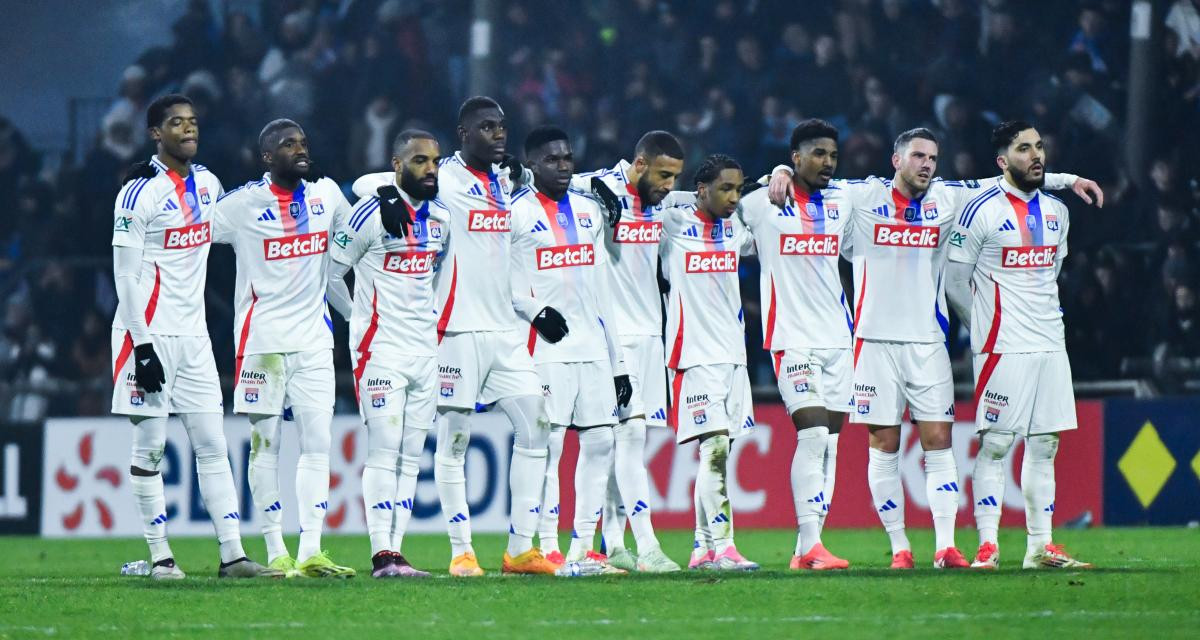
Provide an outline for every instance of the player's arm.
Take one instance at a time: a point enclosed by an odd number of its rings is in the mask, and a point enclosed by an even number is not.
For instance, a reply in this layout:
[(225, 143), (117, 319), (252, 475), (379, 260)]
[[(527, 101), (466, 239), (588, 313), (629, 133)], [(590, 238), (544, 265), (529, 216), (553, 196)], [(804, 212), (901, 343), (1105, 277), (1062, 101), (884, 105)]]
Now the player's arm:
[(233, 245), (236, 235), (233, 222), (236, 218), (234, 216), (238, 206), (239, 194), (243, 192), (241, 188), (219, 195), (214, 204), (211, 221), (211, 237), (213, 243)]
[(1068, 253), (1068, 244), (1069, 212), (1065, 211), (1061, 218), (1061, 231), (1059, 237), (1059, 241), (1055, 256), (1055, 277), (1057, 278), (1061, 272), (1064, 261)]
[(139, 285), (144, 249), (146, 227), (149, 217), (153, 215), (153, 207), (147, 204), (151, 199), (148, 195), (139, 201), (133, 187), (143, 186), (136, 180), (126, 184), (118, 195), (114, 215), (115, 219), (113, 235), (114, 283), (119, 302), (117, 309), (121, 321), (128, 331), (134, 345), (135, 378), (138, 385), (152, 393), (161, 391), (165, 376), (161, 362), (155, 352), (146, 317), (148, 302)]
[[(330, 263), (327, 276), (327, 297), (330, 304), (345, 319), (350, 320), (353, 306), (353, 298), (344, 277), (362, 258), (374, 242), (381, 238), (383, 231), (377, 214), (371, 210), (374, 199), (368, 197), (360, 200), (351, 215), (340, 220), (334, 231), (330, 248)], [(361, 220), (357, 219), (359, 215), (366, 216)]]
[(616, 315), (611, 311), (614, 307), (608, 271), (608, 264), (600, 238), (597, 233), (593, 238), (593, 244), (596, 248), (597, 286), (596, 294), (600, 313), (599, 321), (604, 335), (613, 376), (613, 382), (619, 406), (628, 406), (632, 397), (633, 389), (625, 363), (616, 325)]
[(366, 174), (356, 179), (352, 186), (352, 191), (356, 197), (361, 198), (368, 197), (376, 195), (379, 187), (394, 183), (395, 173), (389, 171), (387, 172), (382, 172)]
[(948, 260), (946, 268), (946, 292), (948, 303), (963, 325), (969, 330), (971, 326), (971, 315), (972, 299), (971, 280), (984, 243), (988, 240), (994, 226), (987, 221), (989, 208), (986, 202), (971, 201), (964, 209), (956, 221), (949, 240)]

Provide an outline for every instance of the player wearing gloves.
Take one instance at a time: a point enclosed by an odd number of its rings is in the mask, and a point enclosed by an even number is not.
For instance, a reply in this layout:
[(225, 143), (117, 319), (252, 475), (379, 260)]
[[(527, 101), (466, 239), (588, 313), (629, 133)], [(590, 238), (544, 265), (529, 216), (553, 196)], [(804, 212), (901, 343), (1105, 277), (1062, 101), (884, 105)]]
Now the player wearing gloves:
[(696, 171), (696, 204), (672, 208), (663, 213), (662, 268), (671, 285), (667, 310), (668, 367), (672, 401), (667, 422), (675, 429), (678, 443), (698, 441), (700, 457), (694, 495), (697, 520), (695, 544), (689, 568), (711, 568), (721, 570), (757, 570), (759, 565), (744, 558), (734, 546), (732, 517), (727, 478), (727, 464), (731, 440), (749, 431), (754, 425), (750, 386), (746, 370), (745, 333), (738, 278), (739, 256), (753, 251), (753, 238), (736, 215), (744, 175), (738, 162), (724, 155), (709, 156)]
[[(374, 577), (426, 577), (430, 574), (413, 568), (401, 553), (402, 540), (412, 513), (420, 461), (427, 433), (435, 425), (437, 392), (437, 307), (433, 290), (438, 256), (448, 240), (449, 214), (437, 199), (439, 146), (431, 133), (408, 129), (397, 136), (393, 146), (394, 182), (378, 187), (376, 195), (360, 199), (351, 215), (340, 223), (332, 238), (328, 293), (331, 304), (350, 321), (350, 345), (356, 396), (368, 433), (367, 459), (362, 474), (362, 490), (371, 548)], [(355, 292), (352, 300), (343, 277), (353, 268)]]
[(995, 569), (999, 566), (998, 530), (1007, 476), (1003, 461), (1018, 435), (1026, 440), (1020, 480), (1026, 508), (1027, 545), (1023, 568), (1090, 568), (1053, 543), (1051, 533), (1055, 499), (1054, 461), (1061, 432), (1077, 428), (1071, 371), (1066, 351), (1057, 279), (1067, 253), (1068, 209), (1062, 201), (1042, 191), (1046, 153), (1039, 132), (1026, 122), (1008, 121), (993, 129), (992, 143), (1004, 176), (995, 188), (971, 201), (960, 215), (950, 240), (947, 295), (958, 316), (970, 328), (975, 374), (976, 425), (981, 439), (973, 479), (975, 517), (981, 540), (972, 568)]
[[(611, 470), (617, 405), (628, 405), (633, 391), (622, 358), (608, 290), (605, 256), (600, 241), (602, 212), (593, 199), (569, 187), (575, 164), (566, 132), (546, 125), (530, 131), (524, 146), (526, 161), (533, 171), (534, 183), (514, 193), (512, 208), (513, 236), (512, 275), (513, 299), (517, 314), (531, 323), (527, 349), (533, 357), (541, 383), (547, 417), (551, 425), (550, 452), (538, 530), (541, 550), (553, 561), (560, 555), (557, 539), (559, 482), (558, 469), (566, 428), (578, 430), (580, 453), (575, 473), (576, 506), (571, 545), (566, 562), (597, 562), (606, 570), (624, 572), (608, 566), (603, 556), (591, 549)], [(543, 317), (548, 308), (564, 321), (547, 328)]]
[(194, 449), (200, 492), (217, 534), (221, 562), (219, 577), (280, 577), (284, 575), (247, 559), (239, 537), (240, 514), (223, 431), (223, 408), (218, 376), (205, 320), (204, 292), (213, 228), (213, 207), (223, 190), (220, 181), (203, 166), (192, 162), (198, 147), (199, 127), (190, 99), (173, 93), (154, 100), (147, 110), (147, 126), (158, 150), (149, 162), (135, 165), (116, 199), (113, 235), (114, 271), (118, 303), (112, 331), (113, 377), (112, 413), (128, 415), (134, 427), (130, 481), (153, 564), (150, 575), (156, 579), (179, 579), (186, 576), (176, 564), (166, 537), (167, 512), (161, 472), (169, 413), (180, 416)]
[[(225, 194), (217, 205), (214, 241), (232, 244), (237, 257), (235, 337), (236, 350), (234, 412), (249, 414), (252, 435), (249, 474), (251, 493), (262, 524), (272, 567), (311, 577), (353, 577), (354, 569), (335, 564), (319, 545), (329, 497), (329, 456), (334, 387), (332, 324), (325, 301), (329, 232), (351, 211), (338, 185), (315, 170), (309, 157), (307, 138), (299, 125), (283, 118), (268, 123), (259, 134), (260, 156), (269, 170), (261, 179)], [(285, 407), (290, 407), (298, 430), (300, 454), (296, 471), (296, 497), (301, 533), (296, 560), (289, 555), (281, 535), (282, 508), (278, 484), (280, 423)]]

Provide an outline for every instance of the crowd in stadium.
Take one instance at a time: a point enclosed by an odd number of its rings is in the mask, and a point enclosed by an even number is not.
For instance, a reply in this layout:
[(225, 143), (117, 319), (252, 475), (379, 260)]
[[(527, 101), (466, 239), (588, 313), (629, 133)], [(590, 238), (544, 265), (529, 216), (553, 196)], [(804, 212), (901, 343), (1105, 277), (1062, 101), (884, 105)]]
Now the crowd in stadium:
[[(679, 134), (693, 168), (705, 154), (718, 151), (738, 157), (752, 176), (788, 159), (789, 132), (804, 117), (825, 117), (842, 130), (840, 177), (890, 174), (891, 142), (900, 131), (923, 124), (941, 135), (939, 176), (978, 178), (998, 174), (987, 132), (1000, 119), (1023, 117), (1036, 124), (1048, 143), (1049, 169), (1097, 179), (1107, 193), (1104, 209), (1084, 208), (1073, 195), (1066, 196), (1077, 213), (1061, 289), (1075, 380), (1160, 376), (1166, 389), (1178, 379), (1160, 364), (1171, 357), (1200, 359), (1200, 308), (1196, 290), (1200, 225), (1200, 164), (1188, 150), (1200, 126), (1200, 1), (1177, 0), (1169, 12), (1156, 121), (1180, 124), (1158, 128), (1150, 148), (1161, 150), (1145, 168), (1149, 187), (1140, 189), (1122, 160), (1128, 53), (1127, 2), (1044, 3), (1033, 0), (840, 0), (836, 2), (595, 0), (576, 3), (504, 1), (493, 29), (492, 85), (509, 118), (511, 153), (534, 125), (553, 122), (569, 131), (581, 170), (613, 166), (648, 129), (664, 128)], [(464, 0), (301, 0), (230, 3), (229, 15), (213, 15), (206, 1), (196, 0), (172, 28), (174, 44), (145, 51), (123, 73), (95, 144), (78, 167), (66, 162), (53, 172), (12, 123), (0, 117), (0, 193), (15, 194), (9, 214), (0, 218), (0, 297), (4, 298), (0, 367), (6, 382), (35, 386), (59, 379), (93, 384), (50, 405), (14, 403), (9, 415), (108, 412), (109, 326), (116, 303), (110, 271), (95, 268), (111, 255), (112, 203), (127, 165), (152, 153), (144, 126), (145, 107), (154, 97), (176, 90), (190, 96), (201, 119), (201, 159), (230, 189), (261, 174), (254, 138), (268, 119), (285, 116), (304, 124), (321, 168), (347, 187), (358, 175), (389, 168), (390, 142), (400, 129), (416, 125), (436, 132), (446, 152), (454, 148), (454, 111), (468, 92), (471, 2)], [(216, 250), (210, 266), (209, 320), (218, 364), (226, 375), (232, 370), (232, 255)], [(751, 379), (769, 385), (771, 366), (758, 344), (757, 286), (744, 286)], [(957, 359), (965, 355), (966, 335), (953, 331), (951, 349)], [(338, 363), (347, 362), (344, 333), (338, 336)]]

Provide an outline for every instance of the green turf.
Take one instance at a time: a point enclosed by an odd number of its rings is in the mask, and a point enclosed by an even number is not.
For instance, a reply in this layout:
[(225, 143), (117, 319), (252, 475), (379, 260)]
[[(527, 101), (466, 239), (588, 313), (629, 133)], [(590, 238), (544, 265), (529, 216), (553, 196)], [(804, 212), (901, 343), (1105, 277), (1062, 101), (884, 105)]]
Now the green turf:
[[(70, 541), (0, 537), (0, 637), (223, 637), (358, 638), (409, 635), (422, 638), (565, 637), (640, 638), (788, 638), (816, 632), (870, 638), (1017, 637), (1026, 640), (1066, 637), (1194, 637), (1200, 621), (1200, 557), (1196, 530), (1159, 528), (1059, 531), (1057, 539), (1076, 555), (1101, 567), (1085, 572), (1020, 571), (1023, 535), (1016, 531), (1002, 531), (1003, 570), (996, 573), (932, 571), (932, 535), (925, 530), (910, 533), (921, 569), (911, 572), (890, 572), (885, 537), (878, 531), (827, 531), (826, 545), (852, 562), (853, 569), (835, 575), (787, 572), (794, 536), (785, 531), (738, 531), (739, 550), (765, 567), (756, 574), (685, 573), (667, 576), (628, 576), (561, 579), (546, 577), (497, 577), (503, 537), (477, 535), (476, 547), (489, 576), (481, 579), (445, 578), (449, 552), (445, 536), (411, 536), (404, 549), (416, 566), (436, 570), (441, 576), (422, 581), (376, 581), (369, 578), (366, 537), (326, 538), (334, 559), (355, 566), (365, 573), (350, 581), (216, 581), (215, 543), (204, 538), (173, 541), (176, 557), (190, 579), (174, 584), (116, 575), (122, 562), (146, 556), (141, 540)], [(690, 533), (670, 532), (661, 535), (666, 549), (682, 563), (690, 546)], [(963, 548), (974, 549), (974, 532), (961, 530), (958, 539)], [(247, 540), (250, 555), (263, 560), (262, 541)]]

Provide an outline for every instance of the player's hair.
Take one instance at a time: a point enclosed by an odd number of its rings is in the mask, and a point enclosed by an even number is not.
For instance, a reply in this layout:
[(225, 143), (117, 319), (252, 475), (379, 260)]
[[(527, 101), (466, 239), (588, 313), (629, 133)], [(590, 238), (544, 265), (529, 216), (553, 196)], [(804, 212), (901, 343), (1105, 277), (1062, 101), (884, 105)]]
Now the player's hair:
[(290, 119), (282, 118), (273, 120), (266, 124), (259, 134), (258, 141), (260, 152), (265, 152), (273, 149), (274, 145), (273, 140), (276, 134), (281, 131), (290, 128), (295, 128), (303, 131), (299, 124)]
[(168, 94), (160, 97), (151, 102), (147, 109), (146, 120), (147, 129), (160, 126), (164, 120), (167, 112), (170, 107), (180, 104), (193, 105), (193, 101), (186, 96), (181, 94)]
[(564, 130), (558, 127), (550, 125), (540, 125), (531, 130), (524, 141), (524, 148), (525, 156), (528, 158), (532, 152), (548, 143), (561, 140), (569, 142), (569, 136)]
[(1034, 128), (1032, 124), (1022, 120), (1009, 120), (1000, 123), (992, 130), (990, 139), (992, 147), (998, 155), (1003, 154), (1009, 146), (1022, 131)]
[(415, 139), (427, 139), (437, 141), (436, 137), (431, 133), (421, 129), (412, 128), (405, 129), (398, 133), (393, 142), (392, 149), (393, 156), (400, 156), (405, 146), (411, 141)]
[(938, 141), (934, 133), (926, 127), (917, 127), (903, 132), (898, 136), (894, 143), (894, 152), (899, 153), (901, 149), (909, 144), (913, 140), (918, 138), (928, 140), (937, 145)]
[(680, 160), (684, 160), (684, 152), (681, 143), (673, 134), (662, 130), (654, 130), (644, 134), (635, 145), (635, 156), (641, 156), (648, 162), (661, 155)]
[(733, 157), (722, 154), (712, 154), (705, 158), (695, 172), (694, 183), (697, 186), (701, 184), (710, 184), (718, 178), (722, 170), (727, 169), (735, 169), (742, 172), (742, 167)]
[(812, 118), (801, 121), (792, 131), (790, 143), (790, 151), (797, 151), (802, 143), (821, 138), (830, 138), (836, 143), (838, 139), (838, 131), (832, 124), (822, 119)]
[(458, 124), (463, 125), (468, 117), (479, 111), (486, 109), (492, 109), (501, 110), (499, 104), (492, 98), (485, 96), (474, 96), (464, 101), (459, 110), (458, 117)]

